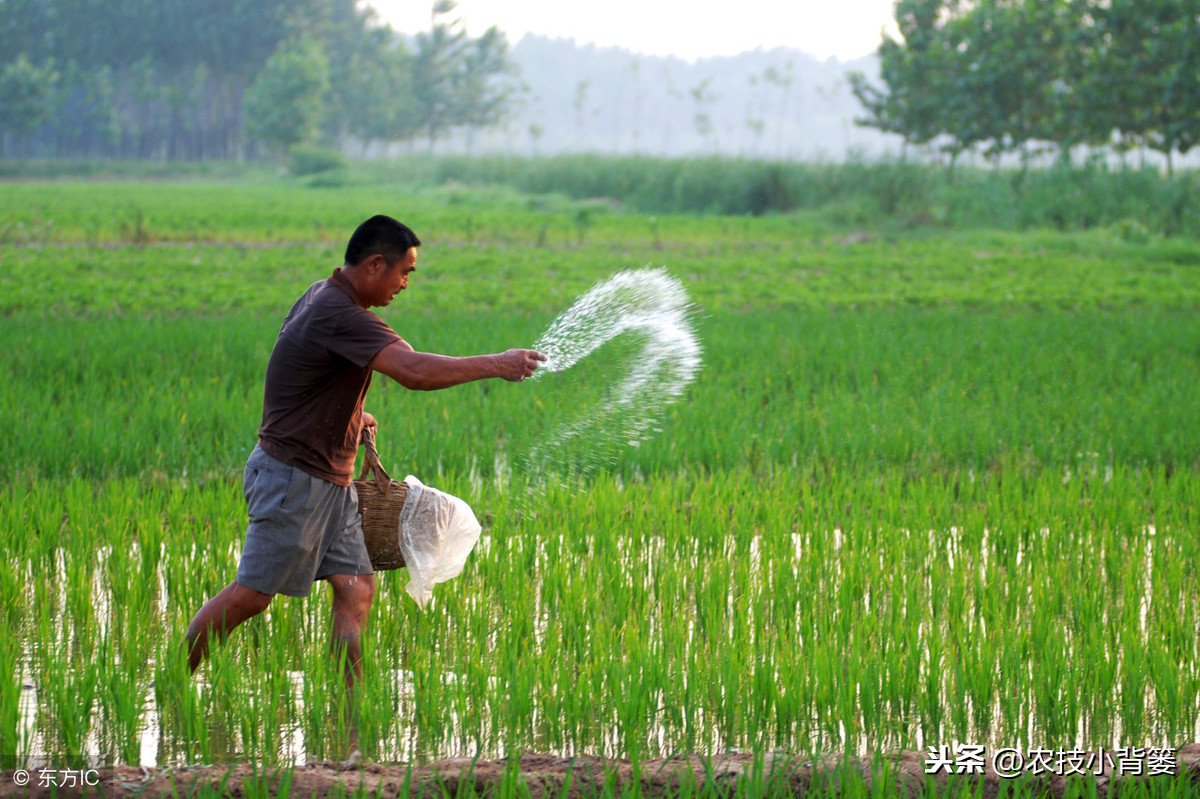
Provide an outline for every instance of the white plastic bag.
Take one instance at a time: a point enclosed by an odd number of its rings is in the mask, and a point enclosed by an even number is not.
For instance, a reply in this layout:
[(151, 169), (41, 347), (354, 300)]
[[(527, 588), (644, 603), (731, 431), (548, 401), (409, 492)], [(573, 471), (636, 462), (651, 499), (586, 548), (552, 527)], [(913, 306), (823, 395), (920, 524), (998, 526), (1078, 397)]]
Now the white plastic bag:
[(423, 610), (428, 605), (434, 584), (447, 581), (459, 575), (467, 558), (479, 539), (481, 527), (473, 511), (463, 499), (424, 485), (416, 476), (408, 475), (405, 479), (408, 491), (399, 521), (399, 544), (410, 577), (405, 589)]

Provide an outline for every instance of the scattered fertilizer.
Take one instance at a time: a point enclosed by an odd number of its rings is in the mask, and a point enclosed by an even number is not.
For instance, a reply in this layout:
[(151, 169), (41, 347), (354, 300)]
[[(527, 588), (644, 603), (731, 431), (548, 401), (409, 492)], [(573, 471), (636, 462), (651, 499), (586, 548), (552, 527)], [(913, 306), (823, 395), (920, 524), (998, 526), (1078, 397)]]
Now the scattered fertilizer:
[(623, 448), (638, 445), (658, 429), (665, 407), (680, 397), (701, 367), (701, 350), (692, 325), (690, 301), (681, 283), (663, 268), (622, 271), (586, 292), (553, 322), (533, 347), (547, 356), (547, 360), (534, 376), (535, 380), (563, 379), (556, 376), (588, 361), (592, 376), (586, 387), (581, 381), (570, 394), (559, 419), (525, 456), (525, 463), (534, 481), (552, 479), (566, 484), (616, 460)]

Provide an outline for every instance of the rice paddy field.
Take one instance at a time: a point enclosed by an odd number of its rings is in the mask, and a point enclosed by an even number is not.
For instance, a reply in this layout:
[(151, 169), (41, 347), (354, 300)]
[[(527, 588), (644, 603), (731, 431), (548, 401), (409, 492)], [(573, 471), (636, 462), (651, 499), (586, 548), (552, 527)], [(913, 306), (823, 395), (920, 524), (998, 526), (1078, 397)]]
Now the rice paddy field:
[[(269, 181), (6, 182), (0, 196), (0, 608), (10, 644), (0, 648), (0, 754), (3, 767), (257, 763), (283, 766), (338, 757), (353, 726), (367, 762), (421, 764), (448, 757), (496, 758), (531, 752), (637, 759), (730, 752), (864, 755), (963, 744), (1023, 750), (1174, 748), (1200, 739), (1200, 242), (1181, 238), (1127, 239), (1109, 232), (837, 229), (817, 214), (746, 217), (637, 215), (606, 204), (459, 186), (378, 185), (323, 188)], [(182, 636), (194, 611), (234, 577), (246, 519), (240, 478), (260, 421), (263, 374), (274, 336), (293, 299), (339, 264), (346, 237), (363, 218), (381, 211), (408, 222), (425, 242), (410, 288), (380, 315), (417, 348), (458, 355), (530, 345), (586, 289), (624, 268), (663, 267), (688, 289), (704, 359), (698, 377), (637, 446), (623, 444), (620, 424), (602, 433), (617, 445), (598, 467), (570, 481), (535, 481), (522, 458), (570, 413), (601, 407), (630, 354), (603, 350), (559, 378), (414, 393), (378, 378), (366, 405), (379, 419), (384, 465), (468, 500), (485, 529), (461, 576), (438, 587), (424, 612), (404, 592), (404, 571), (381, 573), (364, 643), (367, 671), (351, 705), (328, 649), (328, 588), (306, 599), (278, 598), (188, 678)]]

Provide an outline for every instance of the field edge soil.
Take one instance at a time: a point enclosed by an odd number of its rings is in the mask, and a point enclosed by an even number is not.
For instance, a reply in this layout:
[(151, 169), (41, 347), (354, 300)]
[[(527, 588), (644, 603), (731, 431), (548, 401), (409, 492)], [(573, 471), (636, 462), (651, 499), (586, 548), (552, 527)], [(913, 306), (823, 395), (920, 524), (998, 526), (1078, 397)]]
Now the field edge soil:
[(38, 770), (0, 772), (0, 797), (102, 796), (109, 797), (293, 796), (322, 798), (352, 795), (379, 797), (506, 796), (519, 772), (518, 794), (536, 799), (559, 797), (643, 796), (647, 799), (684, 796), (775, 797), (835, 796), (855, 783), (878, 795), (913, 797), (961, 793), (987, 799), (1003, 795), (1061, 797), (1079, 791), (1078, 780), (1095, 780), (1095, 788), (1084, 788), (1086, 794), (1104, 797), (1122, 793), (1135, 782), (1167, 788), (1182, 780), (1200, 791), (1200, 744), (1189, 744), (1176, 750), (1176, 776), (1112, 774), (1108, 769), (1083, 777), (1048, 772), (1015, 780), (1000, 777), (987, 759), (984, 774), (925, 774), (928, 752), (904, 751), (885, 758), (803, 758), (778, 752), (764, 757), (739, 752), (709, 757), (683, 756), (639, 762), (583, 756), (523, 755), (517, 761), (453, 758), (414, 768), (402, 765), (319, 762), (293, 768), (265, 769), (248, 764), (157, 769), (123, 766), (90, 775), (94, 786), (47, 785)]

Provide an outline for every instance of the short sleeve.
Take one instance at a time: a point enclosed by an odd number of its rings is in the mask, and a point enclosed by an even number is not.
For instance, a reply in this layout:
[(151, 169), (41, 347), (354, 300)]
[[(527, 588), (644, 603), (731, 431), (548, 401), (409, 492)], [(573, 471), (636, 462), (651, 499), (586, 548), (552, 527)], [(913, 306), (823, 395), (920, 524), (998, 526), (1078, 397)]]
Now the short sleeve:
[(334, 328), (334, 333), (327, 343), (330, 351), (360, 368), (368, 366), (378, 353), (401, 337), (373, 312), (356, 306), (344, 308)]

